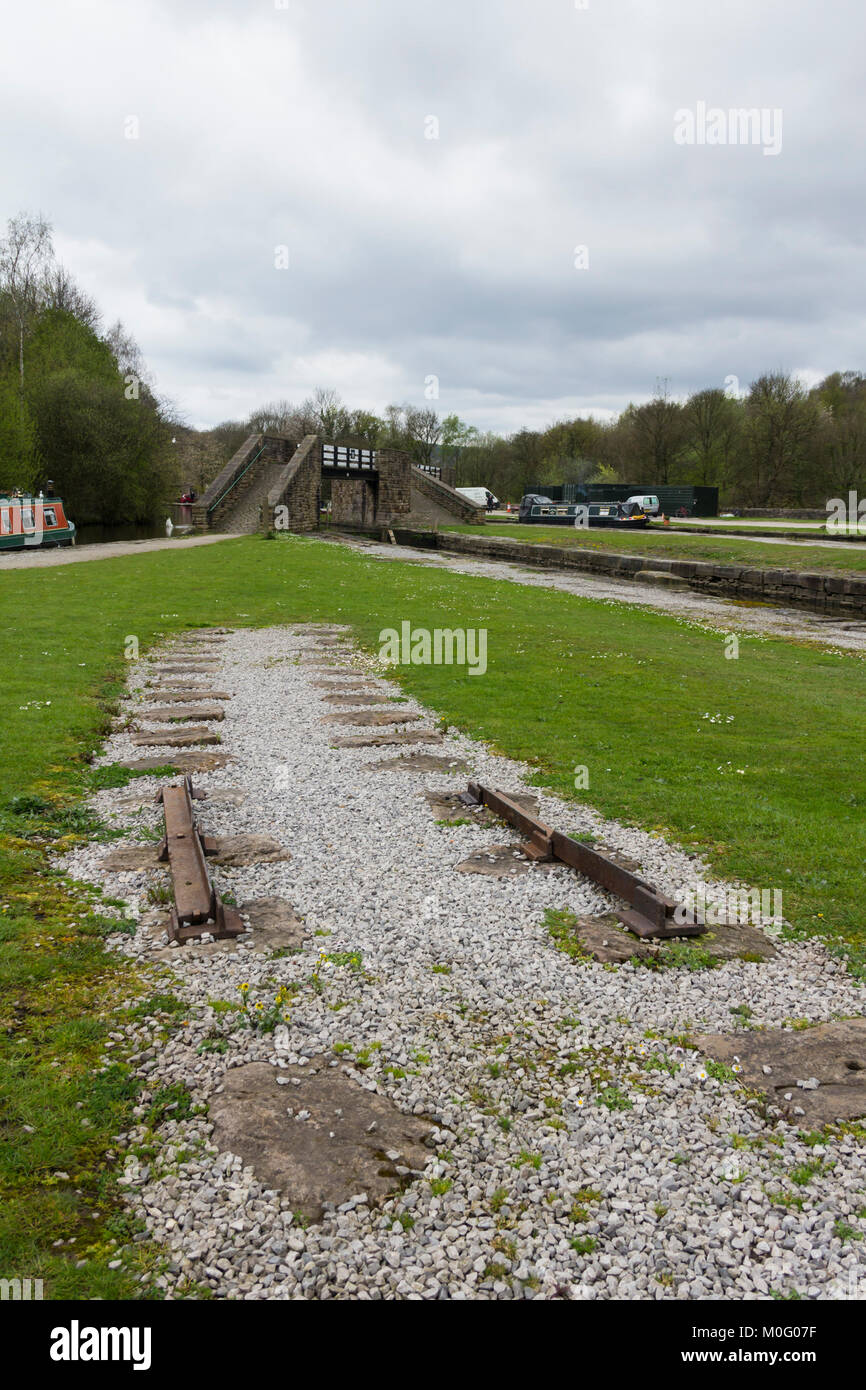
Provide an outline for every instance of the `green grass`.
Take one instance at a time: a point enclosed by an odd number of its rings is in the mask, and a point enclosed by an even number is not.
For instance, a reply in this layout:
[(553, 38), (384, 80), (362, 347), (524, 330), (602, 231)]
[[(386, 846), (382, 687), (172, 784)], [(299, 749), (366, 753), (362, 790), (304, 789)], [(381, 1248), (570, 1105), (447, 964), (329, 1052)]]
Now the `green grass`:
[[(846, 948), (854, 964), (866, 961), (860, 884), (866, 849), (866, 686), (862, 659), (780, 640), (741, 637), (739, 661), (724, 660), (724, 638), (659, 613), (373, 558), (313, 540), (247, 538), (214, 546), (0, 574), (0, 671), (0, 1066), (0, 1265), (5, 1277), (46, 1277), (49, 1297), (124, 1297), (141, 1289), (130, 1272), (107, 1269), (109, 1223), (125, 1221), (105, 1152), (129, 1120), (135, 1087), (121, 1059), (97, 1107), (94, 1068), (123, 999), (153, 993), (121, 958), (104, 955), (105, 911), (48, 870), (46, 851), (99, 831), (80, 799), (94, 784), (122, 785), (119, 769), (94, 778), (87, 759), (103, 740), (127, 674), (123, 640), (134, 633), (144, 652), (157, 637), (197, 625), (249, 626), (308, 620), (344, 622), (371, 652), (385, 626), (484, 627), (488, 633), (488, 672), (478, 678), (457, 667), (407, 667), (394, 670), (404, 689), (452, 724), (535, 767), (538, 782), (621, 821), (663, 833), (707, 856), (716, 873), (757, 886), (782, 887), (784, 912), (800, 934), (819, 934)], [(589, 768), (589, 788), (575, 791), (575, 766)], [(96, 1251), (83, 1270), (74, 1267), (83, 1243)]]
[[(69, 801), (89, 784), (85, 758), (106, 731), (105, 701), (115, 699), (128, 668), (122, 657), (124, 636), (135, 633), (144, 651), (158, 634), (201, 623), (242, 625), (333, 619), (351, 625), (362, 645), (377, 651), (379, 631), (408, 619), (415, 625), (487, 628), (488, 672), (477, 678), (458, 667), (412, 666), (394, 669), (404, 688), (458, 727), (537, 767), (538, 781), (623, 821), (666, 833), (707, 854), (718, 873), (757, 886), (782, 887), (784, 912), (803, 930), (864, 942), (859, 886), (866, 843), (866, 747), (863, 736), (866, 690), (863, 659), (780, 640), (741, 636), (739, 660), (724, 660), (724, 637), (667, 616), (497, 581), (378, 561), (315, 540), (249, 538), (216, 546), (4, 574), (0, 599), (0, 658), (5, 677), (0, 695), (0, 796), (37, 795), (51, 803)], [(576, 765), (589, 768), (589, 789), (574, 789)]]
[(866, 544), (857, 550), (844, 547), (819, 546), (797, 541), (790, 544), (778, 544), (710, 533), (684, 533), (656, 524), (642, 531), (632, 533), (594, 528), (590, 530), (564, 526), (546, 526), (518, 524), (485, 525), (483, 531), (472, 525), (451, 525), (439, 527), (441, 531), (460, 532), (488, 539), (497, 536), (517, 539), (523, 542), (604, 551), (745, 566), (751, 568), (821, 571), (859, 576), (866, 572)]
[[(111, 924), (98, 899), (47, 870), (44, 846), (7, 834), (0, 836), (0, 1224), (0, 1265), (5, 1277), (42, 1278), (47, 1299), (127, 1298), (147, 1295), (138, 1277), (159, 1267), (160, 1253), (150, 1245), (133, 1241), (137, 1228), (121, 1198), (114, 1163), (106, 1157), (113, 1135), (129, 1127), (140, 1084), (117, 1050), (103, 1072), (98, 1071), (110, 1029), (133, 1017), (121, 1004), (142, 987), (133, 969), (120, 957), (104, 953), (103, 938)], [(122, 1255), (121, 1268), (109, 1268)]]

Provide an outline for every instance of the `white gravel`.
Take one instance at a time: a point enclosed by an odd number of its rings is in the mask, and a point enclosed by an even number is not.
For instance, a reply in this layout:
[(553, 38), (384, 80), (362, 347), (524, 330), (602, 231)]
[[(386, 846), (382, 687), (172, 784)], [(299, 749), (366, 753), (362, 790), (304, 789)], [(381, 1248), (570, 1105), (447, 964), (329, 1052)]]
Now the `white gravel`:
[[(233, 954), (172, 950), (167, 988), (188, 1003), (187, 1025), (163, 1044), (156, 1019), (129, 1026), (148, 1091), (182, 1080), (204, 1106), (230, 1066), (258, 1059), (278, 1066), (341, 1044), (370, 1049), (366, 1070), (353, 1069), (348, 1050), (340, 1058), (358, 1082), (435, 1121), (435, 1147), (424, 1175), (379, 1209), (358, 1198), (305, 1231), (286, 1200), (266, 1191), (235, 1157), (213, 1152), (206, 1114), (161, 1125), (156, 1158), (143, 1162), (127, 1152), (124, 1169), (130, 1202), (171, 1256), (161, 1283), (169, 1296), (191, 1278), (223, 1298), (392, 1298), (765, 1299), (772, 1289), (826, 1299), (866, 1293), (866, 1262), (856, 1243), (839, 1238), (837, 1221), (863, 1230), (866, 1166), (855, 1135), (837, 1135), (809, 1147), (788, 1124), (767, 1119), (735, 1082), (704, 1078), (701, 1059), (676, 1041), (686, 1029), (734, 1031), (733, 1007), (748, 1005), (750, 1027), (777, 1027), (791, 1019), (817, 1021), (862, 1014), (863, 992), (817, 943), (783, 944), (779, 959), (763, 964), (737, 962), (700, 972), (577, 964), (554, 948), (541, 918), (548, 906), (592, 914), (610, 909), (611, 899), (563, 867), (502, 881), (453, 871), (471, 851), (517, 836), (474, 826), (438, 827), (422, 789), (463, 790), (464, 777), (365, 770), (364, 764), (393, 757), (400, 748), (330, 748), (329, 737), (353, 731), (320, 723), (330, 708), (310, 683), (327, 675), (299, 663), (293, 652), (311, 639), (296, 628), (235, 632), (221, 648), (221, 672), (197, 678), (202, 687), (233, 692), (219, 731), (236, 764), (194, 779), (202, 788), (241, 787), (247, 794), (242, 806), (201, 803), (200, 821), (211, 834), (264, 833), (282, 840), (293, 856), (289, 862), (218, 872), (218, 884), (238, 899), (282, 894), (305, 919), (310, 939), (303, 953), (268, 959), (243, 946)], [(646, 875), (668, 893), (709, 875), (681, 849), (544, 794), (541, 817), (567, 832), (592, 831), (640, 862)], [(238, 1001), (243, 982), (268, 1007), (279, 985), (301, 981), (288, 1024), (269, 1034), (229, 1030), (233, 1015), (213, 1010), (209, 1000)], [(451, 733), (433, 753), (463, 757), (482, 782), (530, 792), (529, 769)], [(98, 866), (112, 847), (94, 843), (66, 858), (65, 867), (146, 911), (144, 874), (105, 875)], [(159, 824), (157, 810), (117, 812), (119, 796), (157, 790), (151, 778), (93, 798), (102, 813), (131, 830)], [(361, 952), (363, 969), (323, 962), (321, 994), (309, 982), (319, 952)], [(145, 962), (166, 946), (142, 931), (111, 944)], [(123, 730), (109, 739), (104, 761), (139, 754)], [(806, 1162), (820, 1165), (806, 1185), (793, 1183), (791, 1172)], [(228, 1050), (198, 1052), (201, 1042), (222, 1036)], [(140, 662), (133, 685), (140, 688), (150, 668)], [(120, 1141), (126, 1149), (144, 1136), (140, 1128)]]

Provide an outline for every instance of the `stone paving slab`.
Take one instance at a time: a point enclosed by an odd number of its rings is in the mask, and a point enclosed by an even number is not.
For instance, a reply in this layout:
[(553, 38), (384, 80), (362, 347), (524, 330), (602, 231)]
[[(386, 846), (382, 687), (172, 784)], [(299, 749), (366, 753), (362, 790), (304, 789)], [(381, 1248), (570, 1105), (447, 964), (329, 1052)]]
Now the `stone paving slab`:
[(229, 692), (215, 691), (197, 687), (175, 688), (161, 688), (157, 686), (148, 686), (147, 689), (151, 697), (166, 703), (188, 704), (197, 700), (210, 701), (230, 701), (233, 697)]
[(357, 678), (364, 676), (357, 668), (340, 666), (336, 662), (324, 661), (306, 661), (301, 663), (305, 669), (314, 671), (327, 672), (332, 675), (349, 676)]
[(391, 704), (390, 696), (360, 692), (356, 694), (352, 693), (329, 694), (324, 697), (326, 703), (358, 706)]
[(161, 665), (155, 668), (156, 673), (162, 676), (170, 676), (177, 678), (193, 675), (206, 675), (213, 676), (219, 668), (219, 663), (210, 663), (206, 665), (199, 662), (183, 664)]
[(460, 794), (425, 790), (423, 794), (436, 821), (471, 821), (472, 825), (488, 828), (502, 823), (486, 806), (467, 806), (460, 798)]
[(100, 867), (106, 872), (116, 873), (129, 872), (139, 872), (158, 868), (168, 870), (168, 864), (160, 862), (157, 855), (158, 845), (151, 843), (138, 845), (120, 846), (112, 850), (106, 858), (101, 861)]
[(353, 726), (379, 726), (400, 725), (418, 722), (423, 717), (419, 713), (395, 710), (384, 711), (361, 710), (357, 712), (336, 712), (322, 717), (321, 722), (325, 724), (337, 724)]
[(223, 721), (225, 717), (225, 711), (218, 705), (202, 705), (194, 706), (178, 704), (166, 708), (160, 707), (153, 707), (142, 710), (137, 717), (155, 722), (171, 723), (176, 721), (180, 722), (197, 720), (215, 722)]
[(459, 759), (434, 755), (420, 754), (409, 754), (365, 764), (363, 770), (382, 771), (404, 771), (420, 773), (429, 773), (433, 772), (458, 775), (471, 775), (471, 768), (464, 762)]
[(735, 959), (766, 960), (777, 956), (777, 948), (759, 928), (748, 925), (713, 929), (698, 937), (684, 938), (669, 938), (664, 941), (638, 938), (624, 928), (612, 913), (598, 917), (579, 917), (573, 932), (590, 957), (602, 963), (622, 963), (634, 957), (641, 959), (664, 958), (667, 947), (675, 940), (678, 948), (702, 953), (707, 952), (720, 961)]
[(157, 729), (131, 734), (131, 741), (136, 747), (153, 746), (163, 746), (173, 748), (182, 748), (200, 744), (216, 744), (220, 742), (220, 736), (204, 726), (194, 726), (181, 730), (169, 730)]
[(365, 1204), (375, 1204), (401, 1188), (405, 1173), (422, 1171), (431, 1155), (424, 1142), (430, 1131), (429, 1121), (401, 1113), (388, 1099), (364, 1089), (323, 1055), (304, 1066), (275, 1067), (257, 1061), (226, 1071), (222, 1091), (210, 1098), (209, 1117), (213, 1124), (213, 1142), (221, 1152), (237, 1154), (261, 1182), (283, 1194), (310, 1221), (320, 1221), (326, 1204), (336, 1206), (365, 1193)]
[(405, 745), (421, 743), (435, 745), (443, 743), (443, 734), (427, 731), (413, 731), (405, 732), (396, 731), (379, 734), (346, 736), (332, 738), (332, 746), (354, 748), (383, 746), (401, 744)]
[(745, 1086), (764, 1092), (770, 1104), (779, 1108), (785, 1118), (805, 1129), (866, 1117), (866, 1018), (856, 1018), (799, 1030), (759, 1030), (729, 1034), (697, 1035), (689, 1041), (703, 1054), (729, 1067), (737, 1060), (742, 1069), (738, 1078)]
[(277, 895), (250, 900), (241, 904), (238, 910), (251, 927), (253, 935), (253, 952), (262, 953), (281, 948), (300, 949), (309, 934), (288, 900)]
[[(213, 837), (216, 846), (215, 853), (208, 855), (209, 862), (225, 867), (246, 867), (262, 863), (284, 862), (290, 860), (292, 856), (279, 841), (264, 835), (243, 834), (234, 836)], [(138, 845), (117, 846), (102, 862), (101, 867), (108, 872), (129, 872), (160, 867), (168, 869), (168, 861), (161, 862), (158, 858), (159, 845), (154, 842)]]
[(346, 693), (350, 693), (355, 690), (373, 692), (380, 688), (370, 680), (358, 677), (357, 682), (351, 684), (345, 680), (315, 680), (310, 683), (313, 688), (328, 691), (338, 691)]
[(288, 850), (278, 841), (269, 836), (250, 834), (242, 834), (234, 836), (216, 837), (216, 852), (208, 857), (210, 862), (223, 867), (245, 867), (257, 864), (289, 861), (292, 857)]
[(494, 845), (472, 853), (469, 857), (455, 866), (457, 872), (469, 874), (479, 874), (495, 878), (510, 877), (524, 874), (532, 870), (549, 870), (555, 867), (561, 867), (550, 861), (530, 861), (514, 843), (506, 845)]

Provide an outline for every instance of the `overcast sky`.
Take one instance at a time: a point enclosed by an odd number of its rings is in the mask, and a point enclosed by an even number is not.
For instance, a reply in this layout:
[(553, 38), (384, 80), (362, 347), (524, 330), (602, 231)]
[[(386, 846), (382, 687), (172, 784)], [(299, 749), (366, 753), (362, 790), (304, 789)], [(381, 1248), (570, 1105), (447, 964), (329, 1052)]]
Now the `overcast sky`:
[[(111, 321), (119, 316), (138, 339), (158, 386), (194, 425), (211, 425), (281, 396), (297, 402), (318, 385), (335, 386), (350, 405), (382, 409), (389, 401), (425, 403), (425, 380), (439, 378), (438, 410), (499, 431), (545, 424), (566, 414), (607, 413), (652, 395), (660, 377), (676, 395), (783, 367), (813, 380), (835, 369), (864, 368), (863, 0), (838, 0), (830, 7), (778, 0), (557, 0), (238, 0), (49, 0), (14, 6), (7, 0), (0, 66), (3, 160), (1, 219), (23, 210), (43, 212), (54, 225), (57, 252)], [(709, 110), (763, 109), (765, 135), (756, 143), (703, 143), (699, 103)], [(678, 143), (689, 123), (681, 113), (694, 112), (694, 143)]]

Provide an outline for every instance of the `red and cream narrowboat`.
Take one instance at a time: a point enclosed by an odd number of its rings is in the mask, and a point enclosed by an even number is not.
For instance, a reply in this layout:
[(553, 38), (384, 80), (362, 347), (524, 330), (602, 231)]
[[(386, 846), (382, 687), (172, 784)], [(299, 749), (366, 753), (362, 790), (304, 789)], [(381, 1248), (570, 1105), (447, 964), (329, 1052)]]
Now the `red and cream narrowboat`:
[(9, 497), (0, 496), (0, 553), (10, 549), (39, 548), (74, 545), (76, 540), (76, 525), (67, 519), (62, 500), (56, 496), (41, 494), (37, 496), (21, 495)]

